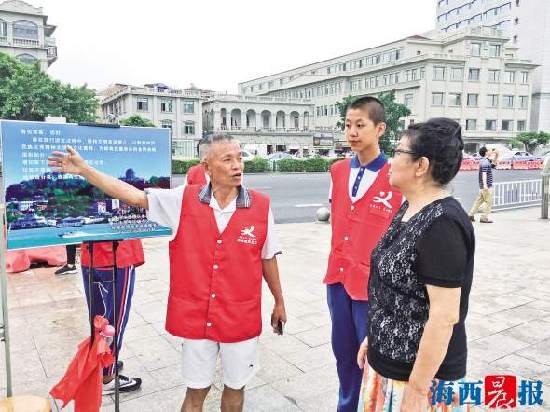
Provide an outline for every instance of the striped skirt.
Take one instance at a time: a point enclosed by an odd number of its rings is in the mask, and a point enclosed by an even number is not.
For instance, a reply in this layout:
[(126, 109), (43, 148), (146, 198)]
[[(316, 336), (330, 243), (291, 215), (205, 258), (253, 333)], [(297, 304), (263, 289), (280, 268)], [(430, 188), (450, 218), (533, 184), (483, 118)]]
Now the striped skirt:
[[(407, 382), (384, 378), (368, 365), (365, 365), (365, 370), (362, 383), (361, 394), (358, 406), (358, 412), (399, 412), (405, 388)], [(440, 403), (428, 408), (427, 406), (426, 411), (433, 412), (466, 412), (471, 410), (470, 405), (459, 405), (459, 401), (458, 396), (454, 396), (451, 405)], [(458, 384), (454, 391), (455, 395), (459, 393)], [(427, 399), (428, 404), (431, 405), (431, 399)]]

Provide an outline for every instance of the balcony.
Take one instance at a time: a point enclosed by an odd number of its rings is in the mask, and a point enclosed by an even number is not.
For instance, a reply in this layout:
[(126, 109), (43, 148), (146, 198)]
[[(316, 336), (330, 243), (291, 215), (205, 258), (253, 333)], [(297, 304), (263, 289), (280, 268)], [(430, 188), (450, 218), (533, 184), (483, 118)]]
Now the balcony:
[(0, 44), (5, 44), (7, 45), (8, 43), (7, 36), (0, 36)]
[(30, 39), (17, 38), (13, 38), (13, 44), (14, 46), (23, 47), (38, 47), (40, 46), (40, 42), (38, 40)]
[(57, 47), (53, 46), (48, 46), (46, 50), (47, 50), (47, 57), (48, 61), (50, 64), (57, 60)]

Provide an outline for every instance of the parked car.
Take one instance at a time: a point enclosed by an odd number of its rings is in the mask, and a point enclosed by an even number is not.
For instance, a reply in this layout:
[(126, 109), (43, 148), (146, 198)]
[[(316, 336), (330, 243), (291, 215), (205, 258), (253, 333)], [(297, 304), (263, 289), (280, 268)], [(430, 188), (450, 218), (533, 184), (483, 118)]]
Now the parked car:
[(267, 156), (268, 161), (269, 161), (272, 163), (277, 162), (283, 159), (291, 158), (295, 157), (294, 156), (288, 153), (284, 152), (275, 152)]
[(243, 161), (250, 160), (252, 160), (255, 156), (250, 152), (246, 150), (241, 150), (241, 156)]

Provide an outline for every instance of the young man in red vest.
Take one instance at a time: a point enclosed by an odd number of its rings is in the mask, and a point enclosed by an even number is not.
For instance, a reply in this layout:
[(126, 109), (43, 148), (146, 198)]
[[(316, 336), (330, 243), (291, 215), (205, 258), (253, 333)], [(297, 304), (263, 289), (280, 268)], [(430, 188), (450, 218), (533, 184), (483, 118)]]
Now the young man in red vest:
[(244, 387), (259, 369), (258, 338), (261, 332), (261, 297), (262, 275), (276, 302), (270, 319), (274, 330), (280, 330), (286, 319), (286, 315), (276, 260), (280, 248), (273, 232), (274, 221), (267, 196), (241, 186), (243, 167), (240, 146), (230, 135), (215, 135), (208, 138), (204, 166), (211, 179), (209, 186), (185, 185), (169, 190), (158, 189), (145, 192), (92, 168), (71, 148), (67, 148), (68, 154), (55, 151), (49, 159), (49, 164), (54, 170), (80, 175), (107, 194), (130, 204), (148, 209), (150, 219), (173, 229), (175, 236), (170, 245), (170, 287), (167, 312), (166, 328), (172, 335), (184, 338), (182, 348), (182, 370), (187, 391), (182, 407), (184, 412), (202, 410), (202, 405), (212, 383), (218, 354), (223, 368), (224, 390), (222, 396), (222, 410), (242, 410), (244, 399)]
[[(116, 290), (113, 289), (113, 272), (115, 261), (113, 257), (113, 247), (112, 242), (83, 242), (81, 248), (81, 265), (84, 288), (87, 299), (87, 303), (92, 305), (88, 308), (93, 318), (97, 315), (105, 316), (114, 327), (114, 316), (116, 312), (117, 322), (117, 334), (116, 351), (120, 353), (124, 335), (130, 312), (135, 280), (135, 268), (145, 263), (143, 249), (140, 239), (130, 239), (119, 242), (116, 252)], [(112, 366), (103, 370), (103, 395), (113, 394), (115, 390), (115, 378), (114, 364)], [(138, 390), (142, 382), (141, 378), (131, 378), (119, 374), (119, 389), (122, 393)], [(89, 279), (91, 266), (94, 268), (92, 282), (90, 288)], [(113, 304), (113, 295), (116, 291), (116, 309)], [(124, 363), (119, 360), (118, 365), (119, 373)], [(112, 354), (115, 349), (115, 341), (111, 345)], [(90, 291), (93, 297), (90, 301)], [(91, 256), (92, 248), (93, 244), (93, 253)]]
[(372, 250), (388, 227), (401, 204), (402, 195), (389, 184), (389, 165), (379, 147), (379, 140), (386, 130), (384, 107), (377, 98), (367, 96), (358, 99), (351, 103), (346, 113), (345, 130), (347, 140), (355, 154), (353, 158), (337, 162), (331, 168), (331, 212), (332, 234), (331, 248), (326, 275), (324, 281), (327, 285), (327, 299), (332, 322), (332, 345), (337, 363), (337, 369), (340, 385), (338, 407), (338, 412), (357, 411), (362, 375), (356, 361), (359, 348), (367, 333), (367, 323), (368, 301), (367, 290), (370, 267), (370, 256)]

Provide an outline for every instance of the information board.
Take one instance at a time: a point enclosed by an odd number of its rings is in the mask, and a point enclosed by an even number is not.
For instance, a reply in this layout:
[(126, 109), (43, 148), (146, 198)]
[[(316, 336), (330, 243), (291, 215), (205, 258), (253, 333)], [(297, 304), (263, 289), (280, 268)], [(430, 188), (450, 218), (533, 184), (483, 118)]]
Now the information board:
[(52, 171), (47, 164), (47, 159), (53, 151), (64, 151), (69, 144), (92, 166), (105, 173), (118, 178), (140, 189), (151, 188), (170, 188), (171, 164), (171, 147), (169, 129), (128, 127), (112, 128), (71, 124), (1, 120), (0, 127), (2, 150), (3, 188), (2, 192), (6, 206), (7, 232), (7, 244), (9, 250), (55, 245), (80, 243), (84, 241), (117, 240), (171, 235), (171, 230), (147, 220), (144, 210), (108, 197), (81, 177)]

